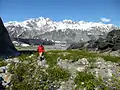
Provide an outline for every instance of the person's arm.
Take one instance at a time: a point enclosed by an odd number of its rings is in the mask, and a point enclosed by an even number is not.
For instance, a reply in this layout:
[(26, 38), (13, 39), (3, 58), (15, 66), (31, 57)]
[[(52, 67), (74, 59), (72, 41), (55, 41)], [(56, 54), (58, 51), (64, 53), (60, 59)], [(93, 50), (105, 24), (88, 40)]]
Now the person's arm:
[(44, 53), (45, 51), (44, 46), (43, 48)]
[(37, 51), (39, 51), (39, 47), (38, 45)]

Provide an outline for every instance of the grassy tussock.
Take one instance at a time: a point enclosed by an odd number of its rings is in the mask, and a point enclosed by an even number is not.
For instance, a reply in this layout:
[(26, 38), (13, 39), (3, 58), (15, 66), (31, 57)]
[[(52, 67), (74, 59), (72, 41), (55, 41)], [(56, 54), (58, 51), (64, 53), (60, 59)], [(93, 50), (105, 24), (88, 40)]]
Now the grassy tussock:
[(47, 62), (50, 66), (52, 66), (56, 64), (57, 62), (57, 58), (59, 57), (64, 60), (66, 59), (71, 60), (77, 61), (79, 59), (83, 58), (87, 58), (89, 62), (95, 62), (95, 58), (100, 57), (107, 61), (115, 62), (119, 63), (117, 62), (120, 62), (120, 57), (117, 57), (108, 55), (104, 55), (97, 53), (95, 53), (83, 50), (63, 50), (65, 51), (61, 50), (53, 50), (46, 52), (45, 55)]

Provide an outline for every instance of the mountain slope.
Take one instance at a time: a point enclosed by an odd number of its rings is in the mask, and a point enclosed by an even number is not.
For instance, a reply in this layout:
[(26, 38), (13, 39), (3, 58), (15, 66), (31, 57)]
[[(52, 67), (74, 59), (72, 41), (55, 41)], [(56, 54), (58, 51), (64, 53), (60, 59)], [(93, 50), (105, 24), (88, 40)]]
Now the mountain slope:
[(85, 48), (89, 50), (96, 51), (105, 51), (103, 52), (110, 51), (117, 51), (118, 50), (119, 52), (120, 48), (120, 29), (116, 30), (113, 30), (108, 33), (106, 37), (107, 38), (102, 39), (104, 38), (100, 38), (96, 40), (91, 40), (87, 42), (78, 43), (72, 44), (66, 49), (85, 49)]
[(56, 41), (62, 41), (73, 42), (77, 42), (82, 40), (83, 41), (87, 41), (91, 39), (97, 39), (101, 36), (106, 36), (106, 34), (112, 30), (118, 28), (115, 25), (111, 24), (105, 24), (98, 22), (99, 23), (93, 22), (85, 22), (83, 21), (75, 22), (71, 20), (65, 20), (57, 22), (50, 20), (52, 19), (40, 17), (39, 18), (35, 18), (31, 19), (21, 22), (15, 22), (17, 21), (5, 23), (6, 28), (7, 28), (9, 33), (11, 37), (20, 38), (30, 38), (34, 39), (39, 38), (45, 38)]

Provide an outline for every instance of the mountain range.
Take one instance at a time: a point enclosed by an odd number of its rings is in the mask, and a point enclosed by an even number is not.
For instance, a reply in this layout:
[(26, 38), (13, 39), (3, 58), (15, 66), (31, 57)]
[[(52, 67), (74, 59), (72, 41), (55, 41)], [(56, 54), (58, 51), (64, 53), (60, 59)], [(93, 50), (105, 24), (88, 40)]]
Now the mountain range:
[(9, 33), (10, 37), (14, 38), (31, 39), (38, 39), (42, 38), (43, 39), (47, 39), (55, 41), (66, 41), (67, 43), (71, 43), (83, 41), (88, 41), (92, 39), (98, 39), (100, 37), (105, 38), (108, 33), (109, 32), (113, 30), (113, 29), (117, 29), (118, 27), (112, 24), (106, 24), (99, 22), (94, 22), (76, 21), (68, 20), (58, 21), (54, 21), (49, 18), (40, 17), (38, 18), (34, 18), (20, 22), (14, 21), (12, 21), (5, 23), (5, 27), (6, 27)]

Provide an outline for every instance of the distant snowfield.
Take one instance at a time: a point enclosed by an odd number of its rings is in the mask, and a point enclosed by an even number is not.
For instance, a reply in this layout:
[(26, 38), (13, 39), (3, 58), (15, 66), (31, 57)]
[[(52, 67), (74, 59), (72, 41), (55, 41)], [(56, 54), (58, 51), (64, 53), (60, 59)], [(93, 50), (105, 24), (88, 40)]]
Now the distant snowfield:
[(112, 24), (107, 24), (99, 22), (94, 22), (76, 21), (68, 20), (58, 21), (54, 21), (48, 18), (40, 17), (39, 18), (35, 18), (31, 19), (21, 22), (16, 22), (18, 21), (4, 23), (9, 33), (10, 37), (18, 38), (31, 39), (38, 39), (43, 38), (41, 39), (46, 39), (54, 41), (65, 41), (69, 43), (77, 42), (82, 41), (88, 41), (92, 39), (97, 39), (102, 36), (103, 37), (105, 37), (107, 33), (113, 30), (118, 28), (118, 27)]

